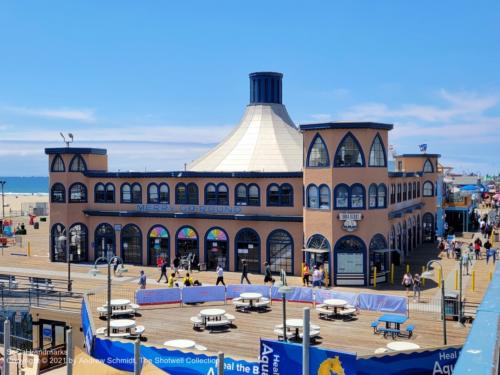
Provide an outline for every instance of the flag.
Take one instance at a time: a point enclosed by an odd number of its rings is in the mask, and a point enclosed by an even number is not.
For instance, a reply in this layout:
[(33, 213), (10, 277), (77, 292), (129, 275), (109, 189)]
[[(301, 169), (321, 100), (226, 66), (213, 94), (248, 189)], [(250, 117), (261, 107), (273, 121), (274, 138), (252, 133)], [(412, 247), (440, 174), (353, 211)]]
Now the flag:
[(427, 150), (427, 144), (420, 144), (419, 147), (421, 152), (426, 152)]

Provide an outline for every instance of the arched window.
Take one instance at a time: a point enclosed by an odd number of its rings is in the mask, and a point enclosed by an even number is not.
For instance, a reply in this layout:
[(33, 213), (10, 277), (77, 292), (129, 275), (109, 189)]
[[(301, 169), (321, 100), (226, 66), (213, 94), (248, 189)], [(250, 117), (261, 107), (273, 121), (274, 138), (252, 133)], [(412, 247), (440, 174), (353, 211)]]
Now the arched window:
[(248, 190), (246, 185), (244, 184), (238, 184), (235, 189), (235, 204), (238, 205), (248, 205)]
[(96, 227), (94, 236), (95, 250), (95, 258), (103, 257), (108, 258), (115, 254), (115, 233), (114, 229), (111, 225), (106, 223), (102, 223)]
[(322, 209), (330, 209), (330, 190), (328, 186), (326, 185), (321, 185), (319, 189), (319, 208)]
[(434, 215), (431, 213), (425, 213), (422, 217), (422, 238), (423, 242), (433, 242), (434, 240), (435, 229), (434, 224)]
[(63, 241), (62, 236), (65, 236), (65, 226), (59, 223), (53, 225), (51, 231), (51, 260), (54, 262), (66, 262), (66, 252), (64, 240)]
[(429, 159), (427, 159), (424, 164), (423, 168), (423, 172), (426, 173), (433, 173), (434, 171), (433, 165)]
[(164, 226), (160, 225), (156, 225), (149, 230), (148, 237), (148, 265), (152, 266), (156, 266), (162, 260), (168, 264), (170, 264), (169, 258), (169, 235), (168, 231)]
[(379, 134), (377, 134), (374, 139), (372, 143), (370, 151), (369, 164), (370, 167), (386, 167), (386, 160), (385, 151), (382, 140)]
[(198, 198), (199, 193), (198, 192), (198, 188), (196, 184), (194, 183), (189, 183), (187, 186), (187, 204), (196, 205), (200, 204), (199, 203)]
[(377, 206), (377, 201), (378, 189), (376, 184), (371, 184), (369, 188), (369, 208), (376, 208)]
[(418, 181), (417, 184), (417, 196), (419, 199), (420, 195), (420, 181)]
[(99, 183), (95, 185), (94, 192), (94, 199), (95, 203), (105, 203), (106, 201), (106, 188), (104, 184), (103, 183)]
[(142, 264), (142, 236), (141, 231), (137, 225), (133, 224), (127, 224), (121, 231), (121, 250), (122, 258), (125, 263), (140, 265)]
[(432, 182), (430, 181), (426, 181), (423, 185), (423, 196), (426, 197), (432, 197), (434, 192), (434, 187)]
[(86, 186), (81, 183), (75, 183), (70, 187), (69, 192), (69, 202), (72, 203), (86, 203), (87, 201), (87, 190)]
[(322, 138), (318, 133), (316, 135), (311, 143), (308, 154), (307, 163), (307, 167), (329, 167), (329, 157), (327, 148)]
[(210, 183), (205, 186), (205, 204), (208, 205), (216, 205), (217, 201), (217, 197), (216, 188), (215, 184), (211, 183)]
[(251, 206), (260, 206), (260, 190), (257, 184), (250, 184), (248, 187), (248, 205)]
[(319, 208), (319, 195), (317, 186), (313, 184), (312, 184), (308, 186), (307, 191), (307, 207), (315, 209)]
[(152, 204), (159, 203), (159, 192), (158, 185), (154, 184), (156, 183), (152, 183), (148, 185), (148, 187), (147, 202)]
[(170, 203), (169, 196), (169, 186), (165, 183), (161, 183), (159, 186), (159, 203), (164, 204), (168, 204)]
[(176, 185), (175, 192), (175, 200), (176, 204), (188, 204), (187, 192), (186, 185), (183, 183), (179, 183)]
[(216, 227), (208, 230), (205, 236), (205, 258), (207, 261), (207, 270), (215, 270), (219, 265), (224, 268), (227, 269), (229, 265), (229, 242), (227, 233), (221, 228)]
[(351, 186), (351, 196), (350, 203), (351, 201), (350, 207), (353, 208), (360, 209), (365, 208), (365, 190), (363, 186), (359, 184), (355, 184)]
[(336, 152), (335, 156), (334, 167), (362, 167), (365, 165), (364, 160), (364, 156), (360, 145), (356, 138), (349, 132), (343, 139), (339, 145)]
[(412, 183), (413, 182), (409, 182), (408, 185), (408, 200), (412, 200), (413, 198), (413, 193), (412, 188), (413, 190)]
[(293, 187), (289, 184), (285, 183), (281, 185), (273, 184), (269, 184), (267, 191), (267, 206), (293, 206)]
[(407, 200), (407, 190), (408, 188), (407, 183), (404, 183), (403, 186), (403, 196), (402, 200), (405, 201)]
[(361, 283), (366, 284), (365, 276), (366, 264), (366, 246), (361, 238), (354, 236), (344, 236), (336, 242), (334, 252), (334, 261), (336, 272), (334, 273), (336, 285), (344, 285), (352, 283)]
[(377, 274), (381, 274), (385, 273), (388, 269), (389, 259), (387, 244), (385, 237), (381, 234), (377, 234), (372, 237), (369, 247), (370, 274), (371, 276), (370, 280), (372, 283), (373, 277), (373, 270), (375, 266)]
[(217, 205), (229, 205), (229, 194), (227, 185), (223, 183), (219, 183), (217, 186)]
[(341, 209), (348, 208), (349, 206), (349, 187), (344, 184), (340, 184), (335, 187), (334, 192), (334, 205), (336, 209)]
[(51, 168), (51, 172), (63, 172), (65, 171), (65, 167), (64, 162), (62, 159), (60, 155), (56, 155), (53, 160)]
[(140, 184), (139, 183), (135, 183), (133, 184), (132, 185), (132, 203), (142, 203), (142, 189)]
[(377, 207), (379, 208), (383, 208), (387, 207), (387, 189), (385, 185), (383, 184), (379, 184), (378, 186), (377, 203)]
[(63, 184), (59, 183), (56, 183), (52, 186), (51, 191), (51, 202), (54, 203), (65, 203), (65, 188)]
[(277, 273), (283, 270), (288, 274), (293, 274), (293, 256), (294, 252), (293, 245), (293, 240), (290, 234), (284, 230), (275, 230), (268, 236), (267, 243), (267, 260), (270, 265), (271, 271)]
[(131, 187), (128, 183), (125, 183), (121, 185), (121, 203), (130, 203), (132, 202)]
[(199, 263), (199, 250), (198, 235), (194, 228), (189, 226), (185, 226), (180, 228), (177, 232), (176, 237), (176, 252), (177, 256), (181, 258), (189, 256), (191, 259), (196, 258), (195, 261)]
[(87, 168), (84, 160), (80, 155), (75, 155), (71, 161), (69, 171), (72, 172), (85, 172)]
[(401, 202), (402, 200), (402, 188), (401, 184), (397, 184), (397, 202)]
[(84, 224), (78, 223), (70, 227), (69, 233), (69, 238), (70, 240), (69, 245), (70, 257), (71, 261), (76, 263), (88, 261), (88, 229)]
[(413, 199), (417, 198), (417, 183), (415, 182), (413, 182)]
[(249, 272), (253, 272), (260, 273), (260, 238), (256, 231), (252, 229), (248, 228), (244, 228), (238, 232), (235, 238), (236, 265), (239, 272), (242, 268), (242, 261), (245, 260), (247, 264)]
[(113, 184), (111, 183), (107, 183), (106, 186), (106, 203), (114, 203), (115, 201), (115, 188)]
[(328, 241), (325, 237), (320, 234), (315, 234), (309, 238), (306, 246), (307, 250), (313, 250), (311, 251), (305, 251), (305, 262), (309, 265), (311, 269), (316, 266), (322, 265), (324, 266), (324, 270), (330, 273), (329, 265), (330, 253), (330, 245)]
[(391, 196), (390, 200), (391, 204), (395, 204), (396, 202), (396, 188), (395, 184), (391, 184)]

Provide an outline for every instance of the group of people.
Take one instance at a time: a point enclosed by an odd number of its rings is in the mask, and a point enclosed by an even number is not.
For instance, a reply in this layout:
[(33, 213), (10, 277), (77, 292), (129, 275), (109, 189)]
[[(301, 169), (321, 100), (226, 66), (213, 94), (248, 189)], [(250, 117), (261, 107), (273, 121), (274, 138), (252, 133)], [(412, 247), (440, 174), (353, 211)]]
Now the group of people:
[(303, 286), (310, 286), (310, 278), (312, 275), (312, 286), (321, 288), (327, 285), (327, 275), (324, 268), (323, 264), (315, 265), (311, 274), (310, 266), (306, 263), (303, 263), (302, 270), (302, 276)]
[(179, 270), (180, 260), (177, 256), (173, 261), (171, 266), (173, 271), (169, 276), (167, 275), (169, 263), (164, 259), (160, 267), (160, 276), (157, 282), (160, 283), (163, 278), (165, 278), (165, 282), (169, 288), (178, 287), (180, 286), (179, 279), (181, 279), (181, 282), (184, 287), (197, 286), (202, 286), (201, 282), (198, 280), (194, 280), (190, 273), (186, 272), (185, 276), (181, 278)]
[(422, 282), (420, 274), (416, 273), (413, 277), (410, 272), (406, 272), (403, 277), (401, 285), (402, 284), (406, 290), (407, 296), (409, 296), (410, 290), (411, 287), (413, 290), (413, 298), (414, 302), (419, 302), (420, 300)]
[(496, 251), (488, 237), (484, 243), (479, 236), (472, 242), (468, 244), (467, 249), (463, 250), (464, 242), (454, 241), (450, 243), (444, 239), (439, 242), (438, 248), (440, 253), (440, 257), (442, 258), (446, 255), (447, 258), (465, 261), (468, 267), (469, 262), (474, 257), (475, 260), (482, 260), (482, 248), (486, 249), (484, 252), (487, 265), (492, 258), (494, 264), (496, 261)]

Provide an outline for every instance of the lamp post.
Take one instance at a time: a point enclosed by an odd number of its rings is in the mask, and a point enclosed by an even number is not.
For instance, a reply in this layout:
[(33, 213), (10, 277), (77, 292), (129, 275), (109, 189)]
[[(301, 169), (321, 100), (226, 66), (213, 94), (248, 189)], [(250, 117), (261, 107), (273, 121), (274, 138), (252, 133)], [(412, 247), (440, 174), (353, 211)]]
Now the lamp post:
[(2, 205), (2, 219), (6, 218), (5, 217), (5, 213), (4, 196), (4, 186), (6, 183), (7, 182), (3, 180), (1, 181), (0, 182), (1, 187)]
[(459, 290), (459, 316), (458, 321), (459, 319), (459, 324), (462, 324), (462, 313), (463, 315), (462, 308), (462, 295), (463, 275), (463, 261), (462, 254), (459, 259), (460, 263), (460, 267)]
[(441, 282), (441, 313), (443, 324), (443, 341), (444, 345), (447, 345), (447, 334), (446, 327), (445, 304), (445, 283), (442, 265), (439, 261), (431, 260), (427, 263), (426, 267), (427, 271), (423, 272), (422, 276), (426, 278), (429, 278), (433, 276), (433, 272), (428, 270), (433, 263), (439, 264), (441, 274), (442, 275)]
[(107, 337), (110, 338), (110, 324), (112, 312), (111, 301), (111, 265), (115, 259), (123, 265), (123, 261), (120, 257), (116, 256), (112, 256), (108, 257), (100, 257), (96, 259), (94, 264), (94, 268), (89, 271), (94, 277), (100, 272), (97, 268), (98, 263), (103, 262), (107, 264), (108, 277), (107, 280)]
[(67, 291), (70, 292), (72, 291), (71, 272), (71, 259), (69, 247), (69, 234), (67, 228), (64, 228), (63, 232), (61, 234), (58, 238), (59, 244), (61, 244), (64, 240), (65, 244), (65, 249), (67, 265)]
[(281, 286), (278, 290), (278, 292), (282, 294), (282, 298), (283, 318), (283, 339), (285, 343), (287, 341), (286, 330), (286, 295), (294, 290), (290, 287), (285, 285)]

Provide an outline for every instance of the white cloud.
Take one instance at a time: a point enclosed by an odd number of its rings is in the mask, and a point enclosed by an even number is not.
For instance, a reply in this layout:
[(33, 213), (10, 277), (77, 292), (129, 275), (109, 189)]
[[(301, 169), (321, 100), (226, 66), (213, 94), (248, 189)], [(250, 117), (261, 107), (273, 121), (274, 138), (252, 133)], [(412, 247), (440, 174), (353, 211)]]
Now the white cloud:
[(332, 115), (330, 114), (326, 114), (321, 113), (317, 114), (313, 114), (309, 116), (316, 121), (331, 121), (332, 119)]
[(61, 108), (32, 108), (26, 107), (4, 106), (2, 110), (23, 116), (28, 116), (45, 118), (54, 119), (71, 120), (76, 121), (87, 123), (92, 123), (96, 121), (95, 114), (95, 110), (91, 109)]

